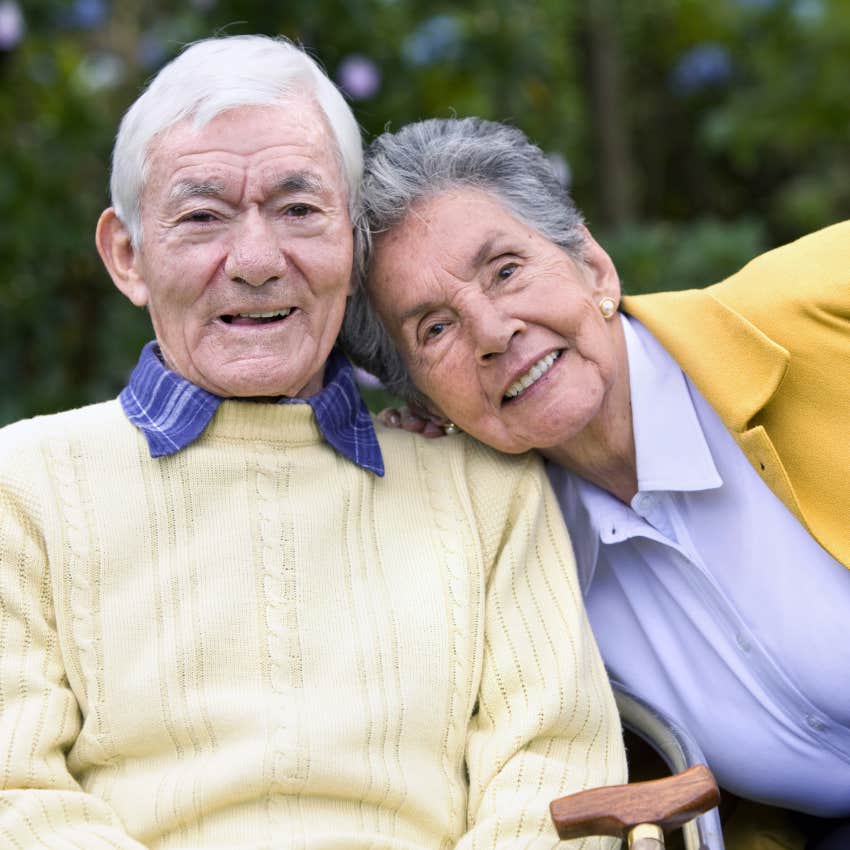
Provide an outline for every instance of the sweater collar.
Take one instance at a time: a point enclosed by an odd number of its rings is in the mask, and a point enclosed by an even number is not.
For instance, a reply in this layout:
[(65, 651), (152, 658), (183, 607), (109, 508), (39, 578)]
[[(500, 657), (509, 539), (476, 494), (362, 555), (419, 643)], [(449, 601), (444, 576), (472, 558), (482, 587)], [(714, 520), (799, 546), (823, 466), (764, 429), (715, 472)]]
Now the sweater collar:
[[(209, 424), (224, 399), (201, 388), (167, 368), (161, 359), (156, 341), (146, 344), (128, 382), (119, 397), (125, 416), (145, 435), (151, 457), (165, 456), (177, 453), (197, 439)], [(325, 366), (325, 385), (319, 393), (306, 398), (281, 398), (280, 404), (309, 404), (324, 439), (339, 453), (357, 465), (380, 476), (384, 474), (383, 460), (371, 418), (357, 388), (351, 364), (341, 352), (334, 348)]]

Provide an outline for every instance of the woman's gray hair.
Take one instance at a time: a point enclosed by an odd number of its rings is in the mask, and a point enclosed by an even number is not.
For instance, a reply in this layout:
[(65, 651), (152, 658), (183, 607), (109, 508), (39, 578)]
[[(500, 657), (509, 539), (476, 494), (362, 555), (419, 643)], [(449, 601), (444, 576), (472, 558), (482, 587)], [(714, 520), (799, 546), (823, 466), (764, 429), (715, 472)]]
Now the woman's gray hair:
[(264, 106), (286, 104), (288, 98), (305, 94), (312, 96), (326, 118), (337, 147), (337, 156), (348, 190), (350, 213), (356, 212), (363, 162), (360, 129), (345, 99), (315, 61), (304, 51), (286, 39), (255, 35), (241, 35), (206, 39), (189, 45), (156, 75), (147, 88), (124, 115), (117, 136), (112, 158), (111, 197), (117, 216), (126, 226), (136, 247), (140, 246), (142, 237), (140, 200), (146, 177), (152, 145), (159, 135), (183, 119), (192, 118), (196, 131), (224, 111), (247, 105)]
[(408, 125), (395, 133), (384, 133), (367, 148), (361, 192), (361, 211), (355, 233), (355, 261), (359, 284), (348, 304), (339, 343), (356, 364), (377, 376), (392, 394), (420, 404), (425, 401), (412, 382), (398, 351), (372, 308), (367, 295), (368, 269), (373, 237), (400, 224), (414, 206), (443, 191), (457, 187), (469, 187), (488, 193), (518, 219), (580, 261), (583, 255), (583, 219), (545, 154), (515, 127), (476, 118), (457, 119), (432, 119)]

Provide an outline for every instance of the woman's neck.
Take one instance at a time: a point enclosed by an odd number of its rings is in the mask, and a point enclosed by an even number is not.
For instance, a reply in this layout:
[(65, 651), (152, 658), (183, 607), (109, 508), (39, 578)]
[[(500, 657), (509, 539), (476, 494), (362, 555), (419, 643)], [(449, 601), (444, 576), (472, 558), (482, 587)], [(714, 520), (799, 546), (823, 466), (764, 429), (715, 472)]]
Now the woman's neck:
[(556, 446), (539, 450), (547, 459), (564, 467), (607, 491), (628, 505), (637, 491), (637, 468), (629, 386), (628, 363), (624, 338), (619, 334), (621, 370), (596, 416), (579, 434)]
[(607, 431), (604, 435), (590, 435), (587, 428), (577, 437), (561, 445), (541, 450), (542, 454), (549, 460), (562, 466), (609, 492), (626, 504), (630, 503), (637, 490), (637, 470), (633, 434), (630, 421), (628, 429)]

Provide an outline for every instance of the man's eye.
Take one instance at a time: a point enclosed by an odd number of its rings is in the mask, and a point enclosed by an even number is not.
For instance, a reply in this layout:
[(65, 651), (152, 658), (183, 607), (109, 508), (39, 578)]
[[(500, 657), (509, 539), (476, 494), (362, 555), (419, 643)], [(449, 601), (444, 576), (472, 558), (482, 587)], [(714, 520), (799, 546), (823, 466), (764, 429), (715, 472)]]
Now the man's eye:
[(307, 204), (293, 204), (285, 208), (285, 214), (292, 217), (299, 218), (303, 218), (308, 216), (314, 211), (313, 207)]
[(181, 222), (204, 223), (208, 223), (214, 221), (215, 219), (214, 215), (210, 212), (205, 210), (198, 210), (190, 213), (181, 218)]
[(499, 267), (497, 271), (497, 278), (500, 280), (505, 280), (512, 276), (518, 268), (518, 264), (511, 262), (512, 263), (507, 263)]

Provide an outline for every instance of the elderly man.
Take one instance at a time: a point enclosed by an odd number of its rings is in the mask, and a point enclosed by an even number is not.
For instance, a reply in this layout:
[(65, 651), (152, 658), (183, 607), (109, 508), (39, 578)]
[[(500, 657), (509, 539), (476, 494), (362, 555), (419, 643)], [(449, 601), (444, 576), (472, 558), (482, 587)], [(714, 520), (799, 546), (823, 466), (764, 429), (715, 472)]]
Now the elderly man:
[(0, 435), (0, 844), (16, 848), (344, 848), (551, 847), (557, 840), (546, 813), (549, 799), (579, 788), (624, 780), (624, 756), (614, 704), (581, 605), (571, 552), (554, 501), (534, 458), (504, 459), (466, 438), (433, 447), (399, 431), (377, 435), (354, 385), (349, 364), (333, 347), (350, 289), (354, 210), (362, 160), (357, 124), (338, 92), (304, 53), (285, 42), (259, 37), (233, 37), (197, 43), (164, 69), (125, 115), (115, 146), (111, 207), (98, 222), (97, 245), (114, 283), (134, 304), (148, 308), (155, 332), (119, 400), (9, 426)]

